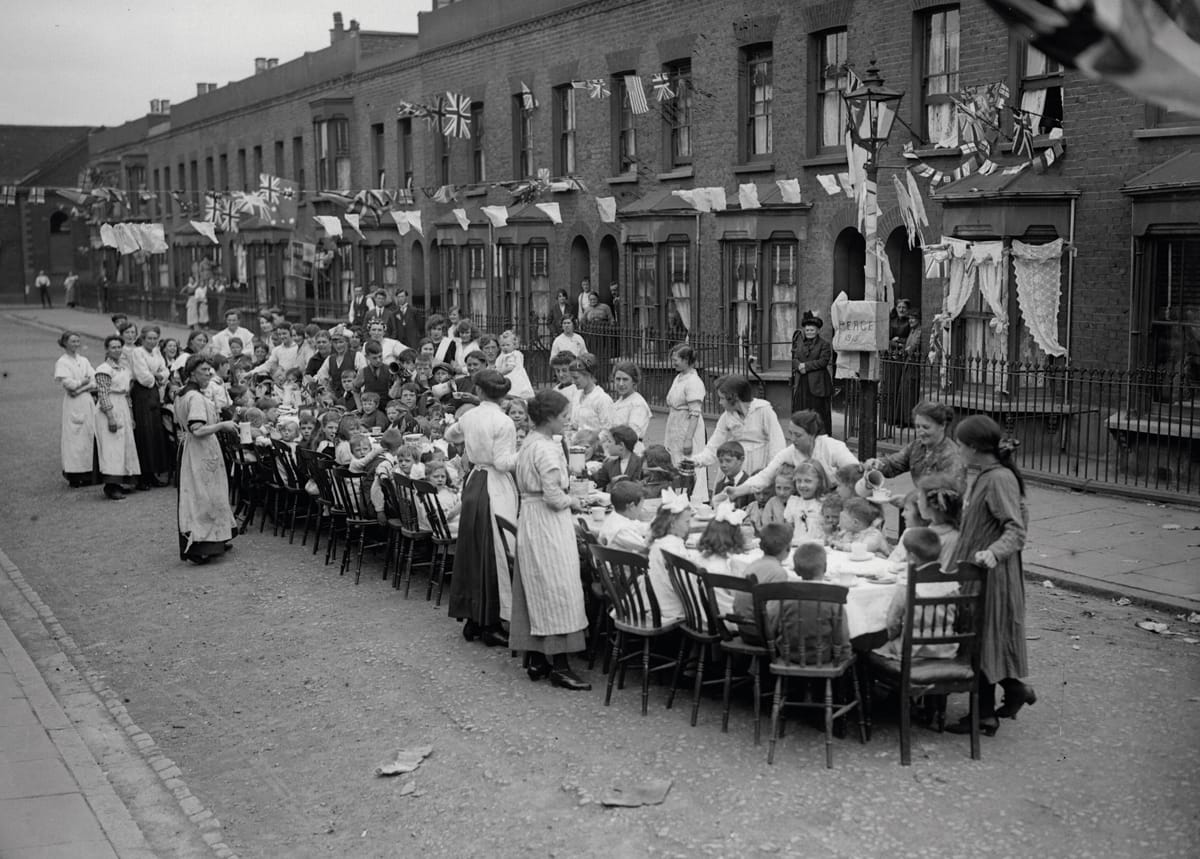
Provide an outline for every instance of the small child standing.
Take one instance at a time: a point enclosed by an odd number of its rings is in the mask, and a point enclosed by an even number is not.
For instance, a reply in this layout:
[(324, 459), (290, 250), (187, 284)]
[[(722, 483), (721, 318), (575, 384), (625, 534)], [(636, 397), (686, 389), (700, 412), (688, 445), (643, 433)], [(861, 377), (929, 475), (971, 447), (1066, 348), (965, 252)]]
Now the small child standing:
[(824, 519), (822, 513), (822, 498), (828, 490), (826, 474), (824, 468), (811, 461), (798, 464), (793, 474), (795, 493), (788, 502), (785, 512), (794, 529), (793, 543), (797, 545), (804, 542), (812, 542), (823, 543), (825, 539)]
[(511, 385), (510, 396), (525, 399), (533, 398), (535, 392), (525, 369), (523, 354), (518, 348), (518, 337), (512, 330), (505, 330), (499, 338), (500, 353), (495, 360), (495, 368), (509, 379)]

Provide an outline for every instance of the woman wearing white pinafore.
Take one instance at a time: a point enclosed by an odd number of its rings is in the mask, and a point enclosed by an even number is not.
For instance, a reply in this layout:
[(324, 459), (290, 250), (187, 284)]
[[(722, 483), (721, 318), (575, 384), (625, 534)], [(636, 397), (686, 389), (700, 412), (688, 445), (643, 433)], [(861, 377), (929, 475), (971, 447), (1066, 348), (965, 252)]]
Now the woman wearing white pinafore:
[(58, 340), (65, 353), (56, 361), (54, 378), (64, 387), (61, 428), (61, 457), (63, 474), (73, 488), (85, 485), (91, 481), (93, 472), (95, 435), (94, 404), (90, 394), (95, 388), (93, 367), (87, 358), (78, 354), (81, 344), (81, 337), (77, 332), (65, 331)]
[[(664, 445), (671, 455), (673, 463), (677, 466), (685, 459), (691, 459), (704, 449), (706, 441), (705, 425), (701, 413), (702, 404), (706, 394), (703, 383), (695, 369), (695, 353), (691, 347), (685, 344), (674, 348), (672, 358), (677, 374), (666, 396), (666, 403), (669, 409), (665, 432)], [(708, 486), (708, 468), (698, 467), (695, 474), (695, 481), (690, 500), (704, 503), (709, 499)]]
[(105, 494), (111, 500), (118, 500), (125, 494), (121, 484), (137, 481), (140, 474), (140, 465), (135, 443), (130, 396), (132, 385), (132, 372), (123, 355), (124, 343), (121, 337), (112, 335), (105, 339), (106, 361), (97, 367), (95, 373), (98, 396), (95, 409), (95, 429), (100, 472)]

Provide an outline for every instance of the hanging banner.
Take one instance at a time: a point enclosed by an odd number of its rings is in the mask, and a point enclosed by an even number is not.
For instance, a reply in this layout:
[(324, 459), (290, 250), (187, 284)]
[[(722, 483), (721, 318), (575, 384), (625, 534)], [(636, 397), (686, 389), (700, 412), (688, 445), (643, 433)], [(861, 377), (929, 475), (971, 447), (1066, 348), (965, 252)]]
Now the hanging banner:
[(312, 280), (316, 254), (316, 244), (292, 240), (289, 244), (289, 250), (287, 262), (287, 276), (305, 280)]

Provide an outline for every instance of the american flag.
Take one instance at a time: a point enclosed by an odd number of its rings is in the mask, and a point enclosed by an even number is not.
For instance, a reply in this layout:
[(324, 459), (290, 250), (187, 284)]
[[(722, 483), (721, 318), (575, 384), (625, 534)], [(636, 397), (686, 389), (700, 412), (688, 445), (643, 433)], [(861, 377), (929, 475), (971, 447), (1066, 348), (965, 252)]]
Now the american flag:
[(442, 133), (447, 137), (470, 138), (470, 119), (471, 101), (468, 96), (447, 92), (443, 110)]
[(649, 112), (649, 107), (641, 78), (635, 75), (625, 75), (624, 79), (628, 103), (633, 114), (644, 114)]

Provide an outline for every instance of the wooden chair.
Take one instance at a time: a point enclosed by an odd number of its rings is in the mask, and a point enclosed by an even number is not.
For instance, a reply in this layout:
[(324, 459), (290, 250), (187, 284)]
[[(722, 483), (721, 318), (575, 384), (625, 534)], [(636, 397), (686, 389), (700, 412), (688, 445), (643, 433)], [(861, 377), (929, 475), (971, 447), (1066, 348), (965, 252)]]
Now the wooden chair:
[(336, 557), (338, 529), (345, 533), (346, 512), (334, 492), (333, 483), (333, 471), (337, 466), (332, 458), (319, 456), (313, 460), (314, 467), (310, 473), (318, 488), (319, 494), (318, 500), (319, 506), (316, 532), (313, 549), (314, 556), (318, 550), (323, 523), (329, 521), (329, 539), (326, 550), (325, 562), (326, 566)]
[[(768, 645), (764, 622), (751, 605), (747, 614), (727, 613), (720, 617), (724, 622), (717, 628), (721, 635), (720, 648), (724, 655), (725, 665), (724, 675), (722, 733), (728, 732), (732, 688), (734, 684), (734, 662), (737, 657), (748, 658), (748, 670), (739, 678), (739, 682), (753, 682), (755, 722), (754, 745), (761, 745), (762, 668), (771, 659), (772, 651)], [(752, 601), (753, 589), (758, 583), (756, 576), (740, 577), (707, 573), (703, 574), (713, 612), (720, 615), (715, 590), (720, 589), (748, 594)], [(729, 624), (737, 626), (739, 630), (754, 629), (757, 643), (745, 640), (742, 635), (731, 631)]]
[(433, 597), (433, 590), (436, 582), (437, 594), (435, 606), (440, 607), (447, 567), (452, 567), (457, 540), (452, 534), (443, 508), (437, 495), (437, 489), (427, 480), (413, 480), (412, 485), (430, 531), (430, 541), (432, 545), (431, 572), (427, 592), (427, 601)]
[[(315, 522), (318, 528), (318, 540), (320, 521), (324, 514), (324, 507), (323, 500), (320, 495), (320, 484), (317, 473), (318, 469), (318, 460), (332, 461), (332, 457), (328, 455), (299, 445), (295, 452), (298, 475), (309, 499), (306, 513), (303, 517), (304, 523), (304, 531), (302, 537), (302, 546), (306, 545), (309, 532)], [(307, 492), (307, 486), (310, 479), (318, 489), (318, 496), (313, 496)], [(314, 555), (317, 550), (316, 540), (313, 549)]]
[(641, 555), (593, 545), (590, 549), (607, 598), (614, 614), (613, 623), (615, 630), (604, 705), (609, 706), (614, 682), (620, 672), (620, 688), (624, 687), (625, 664), (637, 657), (638, 653), (623, 654), (626, 635), (642, 639), (641, 657), (642, 667), (642, 716), (648, 713), (649, 681), (652, 672), (675, 668), (676, 661), (659, 656), (660, 664), (651, 669), (651, 640), (674, 632), (681, 623), (676, 619), (663, 620), (657, 597), (648, 577), (648, 558)]
[(399, 576), (400, 558), (404, 540), (403, 534), (404, 522), (402, 515), (403, 502), (394, 479), (382, 479), (380, 484), (384, 500), (384, 511), (386, 526), (385, 554), (383, 568), (383, 580), (393, 577), (393, 582)]
[[(812, 582), (760, 583), (754, 590), (755, 610), (764, 618), (772, 617), (771, 604), (776, 603), (777, 633), (770, 642), (773, 657), (767, 669), (775, 678), (768, 763), (773, 763), (775, 745), (780, 736), (780, 715), (786, 706), (823, 709), (825, 718), (826, 763), (832, 769), (833, 720), (843, 716), (852, 709), (858, 708), (860, 740), (865, 744), (866, 736), (861, 695), (855, 668), (856, 660), (846, 635), (844, 610), (848, 592), (846, 587)], [(824, 681), (824, 701), (810, 702), (807, 690), (804, 700), (790, 701), (785, 696), (786, 687), (794, 677), (809, 681)], [(833, 681), (843, 679), (848, 674), (852, 677), (853, 699), (835, 708), (833, 701)]]
[[(367, 546), (366, 534), (368, 529), (377, 525), (377, 519), (366, 496), (367, 488), (364, 475), (351, 472), (344, 468), (334, 468), (332, 481), (335, 495), (346, 515), (347, 541), (340, 568), (340, 575), (344, 575), (349, 567), (351, 547), (357, 537), (357, 563), (355, 579), (356, 586), (361, 578), (363, 552)], [(375, 542), (371, 546), (382, 546), (383, 542)]]
[[(723, 637), (718, 628), (724, 626), (708, 598), (708, 591), (703, 579), (703, 572), (695, 563), (666, 551), (662, 551), (665, 565), (675, 591), (684, 606), (684, 616), (679, 627), (682, 634), (667, 705), (671, 709), (684, 666), (692, 660), (685, 660), (685, 653), (690, 643), (696, 656), (691, 726), (696, 726), (704, 678), (705, 652), (715, 658), (715, 646)], [(709, 684), (722, 683), (722, 679), (709, 681)]]
[(589, 528), (585, 520), (581, 517), (576, 519), (575, 528), (577, 550), (580, 558), (581, 583), (585, 593), (585, 607), (588, 614), (589, 670), (594, 670), (597, 653), (603, 649), (605, 659), (602, 670), (608, 675), (610, 649), (604, 645), (611, 642), (613, 635), (612, 619), (608, 612), (607, 600), (590, 549), (591, 545), (599, 545), (597, 538)]
[(289, 521), (283, 526), (288, 535), (289, 545), (294, 542), (295, 529), (300, 507), (308, 507), (310, 497), (304, 487), (307, 478), (303, 477), (296, 451), (292, 446), (280, 440), (273, 440), (272, 445), (274, 449), (276, 462), (276, 470), (280, 479), (282, 500), (284, 504), (282, 515), (290, 515)]
[(495, 515), (502, 547), (507, 561), (508, 573), (510, 580), (515, 576), (516, 554), (517, 526), (506, 518)]
[(398, 562), (393, 587), (399, 588), (403, 582), (405, 599), (409, 596), (414, 566), (429, 566), (432, 575), (432, 552), (429, 561), (417, 562), (415, 558), (418, 547), (427, 547), (432, 539), (432, 532), (420, 526), (417, 498), (412, 479), (397, 471), (392, 476), (399, 495), (401, 524)]
[[(980, 759), (978, 692), (980, 672), (980, 632), (985, 610), (987, 569), (974, 563), (960, 562), (953, 575), (944, 575), (936, 562), (917, 567), (909, 565), (900, 661), (871, 652), (867, 660), (874, 680), (899, 692), (901, 765), (909, 765), (911, 758), (911, 700), (920, 696), (968, 692), (971, 726), (970, 739), (971, 759)], [(953, 659), (918, 656), (913, 652), (922, 645), (955, 645), (959, 648)], [(918, 585), (935, 584), (957, 583), (955, 593), (921, 597)], [(938, 730), (944, 725), (944, 698), (939, 705)]]

